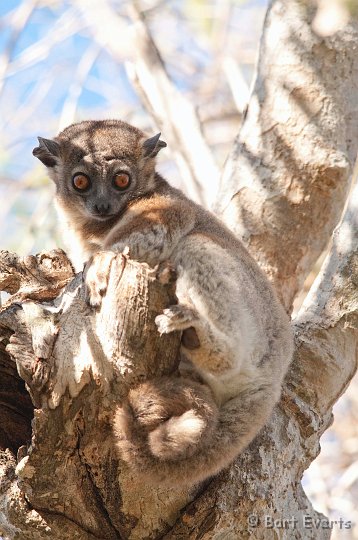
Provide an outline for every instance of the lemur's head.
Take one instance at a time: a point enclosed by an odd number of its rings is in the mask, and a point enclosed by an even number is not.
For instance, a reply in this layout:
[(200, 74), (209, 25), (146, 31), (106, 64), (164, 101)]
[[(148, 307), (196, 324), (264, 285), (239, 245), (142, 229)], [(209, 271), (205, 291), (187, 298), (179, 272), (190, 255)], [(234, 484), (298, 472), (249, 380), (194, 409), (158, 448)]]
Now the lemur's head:
[(39, 144), (32, 153), (45, 164), (57, 188), (57, 200), (60, 206), (64, 207), (79, 223), (83, 220), (92, 220), (96, 222), (106, 222), (118, 218), (133, 200), (153, 190), (155, 186), (155, 157), (161, 148), (165, 147), (166, 143), (160, 140), (160, 134), (148, 139), (142, 131), (124, 122), (117, 120), (106, 120), (102, 121), (86, 121), (69, 126), (58, 135), (53, 141), (39, 137)]

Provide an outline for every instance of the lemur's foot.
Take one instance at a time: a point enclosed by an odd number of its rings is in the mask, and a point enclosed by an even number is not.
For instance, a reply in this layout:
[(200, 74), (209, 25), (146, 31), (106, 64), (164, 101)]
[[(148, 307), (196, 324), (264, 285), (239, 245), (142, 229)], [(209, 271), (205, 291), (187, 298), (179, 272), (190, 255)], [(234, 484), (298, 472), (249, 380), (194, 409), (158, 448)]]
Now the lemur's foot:
[(88, 304), (93, 307), (100, 307), (102, 302), (102, 298), (106, 292), (107, 288), (110, 269), (112, 261), (116, 255), (113, 251), (102, 251), (93, 255), (86, 265), (84, 272), (85, 288), (85, 297)]
[(198, 316), (197, 312), (193, 309), (184, 305), (179, 304), (177, 305), (173, 305), (163, 310), (163, 313), (155, 318), (155, 322), (161, 335), (168, 333), (175, 331), (181, 331), (193, 326), (194, 322), (198, 320)]

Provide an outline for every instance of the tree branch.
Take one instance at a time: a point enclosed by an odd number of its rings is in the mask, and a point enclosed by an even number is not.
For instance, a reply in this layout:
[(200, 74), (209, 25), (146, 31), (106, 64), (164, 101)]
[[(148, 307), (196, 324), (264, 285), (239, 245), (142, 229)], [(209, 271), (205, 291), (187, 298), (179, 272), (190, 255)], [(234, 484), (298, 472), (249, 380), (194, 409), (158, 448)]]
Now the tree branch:
[(144, 16), (140, 10), (137, 2), (133, 2), (130, 7), (130, 12), (134, 25), (136, 47), (135, 48), (136, 55), (133, 63), (128, 66), (127, 72), (145, 106), (165, 135), (178, 163), (184, 182), (193, 198), (209, 205), (215, 196), (219, 177), (219, 173), (212, 154), (203, 137), (199, 120), (193, 107), (186, 98), (182, 96), (175, 87), (169, 77), (158, 49), (152, 37)]
[(10, 302), (21, 301), (26, 299), (39, 300), (43, 300), (55, 298), (67, 283), (73, 278), (74, 274), (73, 267), (63, 251), (59, 249), (48, 252), (43, 252), (35, 256), (31, 255), (21, 257), (15, 254), (4, 251), (0, 251), (0, 290), (5, 291), (13, 295)]
[(254, 536), (256, 540), (266, 540), (277, 537), (277, 529), (268, 529), (264, 516), (280, 520), (293, 516), (296, 525), (280, 531), (282, 539), (296, 538), (322, 540), (330, 538), (330, 530), (320, 527), (313, 530), (305, 526), (305, 516), (318, 520), (325, 517), (315, 511), (303, 491), (300, 483), (303, 473), (319, 453), (319, 438), (332, 422), (332, 406), (344, 390), (357, 369), (358, 355), (358, 295), (357, 291), (358, 269), (358, 224), (357, 217), (358, 185), (352, 195), (344, 220), (335, 234), (332, 248), (318, 277), (315, 286), (294, 323), (296, 342), (296, 351), (293, 364), (287, 378), (281, 402), (276, 408), (270, 422), (250, 446), (227, 471), (222, 472), (202, 495), (187, 507), (171, 531), (163, 537), (167, 540), (178, 538), (202, 538), (204, 533), (208, 531), (230, 537), (244, 539)]
[(358, 78), (351, 75), (358, 72), (358, 59), (352, 44), (358, 42), (358, 23), (355, 19), (343, 30), (329, 38), (321, 38), (314, 34), (311, 25), (316, 9), (313, 2), (273, 0), (266, 18), (261, 44), (256, 80), (245, 120), (223, 174), (217, 209), (225, 221), (244, 241), (274, 284), (288, 312), (295, 296), (312, 266), (327, 244), (333, 230), (341, 216), (350, 184), (350, 174), (356, 157), (358, 136)]
[[(29, 302), (9, 305), (0, 315), (0, 332), (7, 342), (5, 360), (10, 367), (15, 360), (20, 375), (25, 380), (35, 406), (31, 445), (21, 451), (15, 475), (13, 458), (4, 453), (2, 475), (11, 470), (13, 481), (2, 484), (2, 533), (13, 538), (13, 527), (18, 527), (24, 539), (42, 539), (44, 522), (51, 528), (51, 538), (127, 538), (131, 529), (142, 530), (149, 526), (154, 530), (166, 529), (182, 506), (189, 501), (189, 493), (141, 485), (118, 459), (115, 450), (111, 425), (114, 409), (131, 387), (148, 378), (172, 373), (177, 369), (180, 335), (176, 333), (160, 337), (153, 319), (166, 307), (175, 303), (175, 279), (170, 268), (151, 269), (146, 265), (136, 263), (119, 254), (111, 263), (108, 291), (99, 311), (95, 312), (85, 304), (81, 273), (76, 275), (56, 300), (42, 305)], [(7, 280), (3, 280), (7, 288), (24, 292), (29, 282), (27, 268), (16, 258), (7, 253), (8, 269), (3, 268), (3, 274), (11, 277), (13, 285)], [(53, 286), (49, 284), (49, 294), (45, 293), (41, 265), (46, 255), (35, 259), (39, 266), (36, 271), (33, 265), (30, 292), (41, 289), (45, 297), (51, 297)], [(49, 283), (61, 278), (53, 258), (47, 257), (55, 266), (46, 266), (46, 276)], [(144, 496), (148, 513), (144, 517), (141, 500)], [(25, 444), (28, 433), (23, 432), (21, 442)], [(21, 506), (24, 495), (27, 503)], [(157, 519), (152, 518), (159, 508)]]
[(330, 413), (332, 406), (344, 391), (357, 369), (358, 355), (357, 349), (358, 337), (358, 182), (351, 195), (344, 218), (338, 229), (334, 232), (332, 247), (295, 321), (297, 336), (297, 356), (293, 368), (291, 383), (292, 389), (309, 404), (310, 408), (320, 415)]

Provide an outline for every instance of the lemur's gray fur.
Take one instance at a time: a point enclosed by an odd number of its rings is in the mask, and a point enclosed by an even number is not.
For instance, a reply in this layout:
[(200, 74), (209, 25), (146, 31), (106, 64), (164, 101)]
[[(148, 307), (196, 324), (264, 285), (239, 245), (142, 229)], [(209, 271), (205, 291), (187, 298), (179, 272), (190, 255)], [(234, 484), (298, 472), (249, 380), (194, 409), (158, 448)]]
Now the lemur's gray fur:
[(113, 251), (120, 252), (128, 246), (131, 257), (154, 266), (163, 261), (170, 261), (178, 272), (177, 289), (178, 305), (170, 306), (156, 318), (159, 333), (184, 330), (182, 377), (167, 377), (147, 382), (132, 390), (116, 412), (114, 424), (118, 448), (123, 459), (155, 481), (162, 480), (192, 484), (212, 475), (230, 463), (250, 442), (266, 422), (280, 396), (282, 382), (291, 359), (293, 346), (289, 320), (267, 279), (239, 240), (213, 215), (188, 199), (182, 192), (170, 186), (155, 170), (155, 156), (165, 144), (158, 136), (147, 139), (143, 132), (120, 120), (82, 122), (70, 126), (51, 141), (39, 138), (40, 144), (33, 152), (47, 167), (57, 189), (56, 202), (75, 263), (80, 264), (92, 257), (86, 279), (89, 303), (98, 306), (106, 289), (107, 263)]

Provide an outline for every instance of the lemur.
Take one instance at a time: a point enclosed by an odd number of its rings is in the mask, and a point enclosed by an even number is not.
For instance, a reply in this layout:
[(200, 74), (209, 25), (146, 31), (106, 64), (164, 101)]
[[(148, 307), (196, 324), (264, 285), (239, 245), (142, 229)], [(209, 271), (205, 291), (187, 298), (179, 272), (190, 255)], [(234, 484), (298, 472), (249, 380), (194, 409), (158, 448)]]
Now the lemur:
[(130, 257), (153, 266), (169, 260), (177, 272), (177, 305), (168, 306), (155, 320), (160, 334), (183, 330), (181, 377), (164, 377), (148, 381), (131, 390), (114, 414), (114, 429), (117, 447), (123, 460), (150, 480), (194, 484), (220, 471), (245, 449), (268, 420), (280, 396), (282, 383), (292, 357), (293, 341), (289, 320), (268, 280), (241, 242), (217, 217), (189, 199), (179, 190), (171, 186), (155, 171), (156, 155), (167, 144), (157, 135), (149, 138), (140, 130), (120, 120), (83, 121), (68, 127), (52, 140), (41, 138), (33, 153), (45, 164), (56, 187), (56, 206), (69, 241), (70, 256), (77, 267), (85, 261), (92, 259), (85, 276), (89, 305), (98, 307), (107, 288), (108, 254), (129, 248)]

